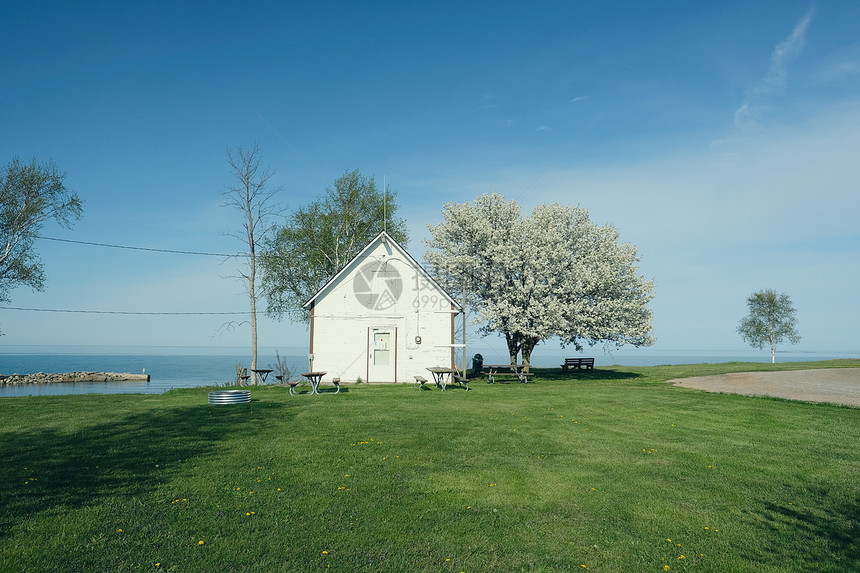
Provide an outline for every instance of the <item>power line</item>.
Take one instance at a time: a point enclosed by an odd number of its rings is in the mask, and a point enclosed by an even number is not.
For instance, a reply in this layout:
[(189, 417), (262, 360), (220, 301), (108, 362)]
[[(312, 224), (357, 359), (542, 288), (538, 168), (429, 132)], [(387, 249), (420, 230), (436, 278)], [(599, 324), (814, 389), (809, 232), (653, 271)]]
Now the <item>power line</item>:
[(111, 244), (82, 241), (41, 236), (37, 235), (38, 239), (77, 244), (122, 249), (177, 254), (208, 256), (213, 256), (225, 258), (240, 257), (245, 255), (237, 254), (230, 254), (190, 251), (131, 246)]
[(122, 311), (81, 310), (63, 309), (44, 309), (2, 306), (0, 309), (5, 310), (9, 310), (39, 312), (62, 313), (94, 314), (117, 315), (147, 315), (170, 316), (186, 316), (193, 315), (197, 316), (204, 315), (244, 315), (249, 313), (249, 311), (237, 312), (144, 312)]

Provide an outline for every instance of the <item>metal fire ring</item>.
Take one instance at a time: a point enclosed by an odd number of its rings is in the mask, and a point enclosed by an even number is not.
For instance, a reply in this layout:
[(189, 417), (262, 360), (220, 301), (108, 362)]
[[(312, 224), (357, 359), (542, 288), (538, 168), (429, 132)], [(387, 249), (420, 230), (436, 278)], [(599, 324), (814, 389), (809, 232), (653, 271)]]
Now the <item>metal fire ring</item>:
[(222, 391), (213, 391), (208, 394), (208, 404), (231, 404), (246, 403), (250, 402), (250, 391), (244, 390), (226, 390)]

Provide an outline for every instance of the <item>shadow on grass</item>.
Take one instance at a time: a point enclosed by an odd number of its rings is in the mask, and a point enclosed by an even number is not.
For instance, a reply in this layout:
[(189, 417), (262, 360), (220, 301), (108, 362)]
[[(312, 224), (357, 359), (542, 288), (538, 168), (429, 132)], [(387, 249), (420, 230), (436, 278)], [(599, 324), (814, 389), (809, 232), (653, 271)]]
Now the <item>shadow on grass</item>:
[[(279, 404), (267, 404), (264, 409), (257, 403), (233, 405), (205, 405), (152, 410), (123, 417), (107, 414), (108, 423), (78, 426), (77, 431), (69, 432), (50, 428), (7, 432), (0, 436), (0, 458), (3, 462), (0, 472), (0, 538), (8, 537), (11, 528), (27, 518), (42, 513), (58, 512), (89, 506), (102, 496), (129, 498), (146, 494), (181, 473), (185, 461), (217, 454), (225, 438), (239, 434), (251, 440), (268, 421), (294, 415)], [(268, 414), (271, 407), (279, 410), (275, 416)]]
[(560, 382), (585, 380), (590, 381), (606, 381), (641, 378), (642, 374), (621, 369), (607, 368), (585, 369), (571, 369), (564, 371), (560, 368), (533, 368), (536, 378), (538, 382), (543, 381)]
[[(775, 538), (785, 538), (788, 546), (772, 553), (777, 566), (781, 557), (791, 554), (799, 543), (806, 548), (811, 562), (824, 563), (832, 563), (832, 571), (856, 571), (860, 565), (860, 502), (854, 498), (842, 505), (828, 500), (845, 498), (841, 496), (832, 497), (822, 490), (820, 499), (827, 500), (824, 504), (825, 510), (820, 505), (815, 508), (765, 502), (760, 513), (754, 513), (756, 520), (776, 534)], [(792, 536), (782, 535), (791, 530)], [(761, 557), (752, 555), (751, 559), (756, 559)]]

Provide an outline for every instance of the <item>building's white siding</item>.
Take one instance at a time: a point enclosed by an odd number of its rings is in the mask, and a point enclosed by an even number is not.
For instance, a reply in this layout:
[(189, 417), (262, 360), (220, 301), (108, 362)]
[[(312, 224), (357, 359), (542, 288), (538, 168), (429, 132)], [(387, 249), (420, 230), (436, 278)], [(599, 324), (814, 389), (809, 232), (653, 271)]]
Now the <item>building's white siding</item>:
[(415, 374), (429, 377), (428, 366), (452, 366), (453, 321), (452, 300), (389, 238), (384, 242), (378, 238), (337, 277), (312, 300), (311, 352), (314, 356), (313, 369), (327, 372), (324, 381), (339, 376), (344, 383), (360, 380), (372, 382), (413, 382)]

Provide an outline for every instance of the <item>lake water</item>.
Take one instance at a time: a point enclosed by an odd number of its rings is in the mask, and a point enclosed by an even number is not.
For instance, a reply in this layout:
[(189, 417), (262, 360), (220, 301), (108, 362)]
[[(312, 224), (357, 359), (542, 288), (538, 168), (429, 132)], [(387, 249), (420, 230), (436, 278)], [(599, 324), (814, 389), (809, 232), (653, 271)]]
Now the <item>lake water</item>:
[[(162, 393), (175, 388), (234, 384), (237, 364), (250, 369), (250, 353), (244, 354), (187, 355), (177, 354), (154, 354), (24, 353), (18, 354), (0, 353), (0, 374), (27, 374), (39, 372), (58, 373), (85, 371), (150, 374), (150, 382), (76, 383), (35, 384), (0, 386), (0, 397), (36, 395), (48, 395), (94, 393), (142, 393), (153, 394)], [(281, 355), (281, 360), (290, 363), (298, 374), (307, 371), (307, 354), (299, 355)], [(275, 363), (275, 355), (258, 354), (258, 368), (268, 368)], [(276, 382), (273, 372), (266, 382)]]
[[(7, 348), (0, 349), (0, 374), (58, 373), (85, 371), (139, 373), (150, 374), (150, 382), (82, 383), (0, 386), (0, 397), (93, 393), (136, 393), (157, 394), (176, 388), (233, 384), (238, 364), (250, 369), (250, 352), (239, 349), (204, 350), (183, 348), (113, 348), (55, 347), (46, 351), (46, 347)], [(596, 357), (596, 366), (648, 366), (670, 364), (716, 363), (733, 361), (770, 362), (769, 352), (674, 351), (670, 354), (642, 351), (609, 355), (598, 349), (584, 355)], [(860, 357), (860, 353), (831, 354), (809, 352), (805, 353), (781, 353), (777, 355), (777, 362), (809, 361)], [(558, 367), (565, 357), (579, 354), (558, 349), (534, 353), (532, 364), (537, 367)], [(306, 371), (308, 365), (307, 354), (298, 347), (279, 352), (282, 361), (290, 364), (296, 374)], [(470, 364), (473, 353), (481, 353), (485, 363), (507, 362), (503, 352), (496, 349), (477, 348), (466, 353)], [(258, 354), (258, 368), (268, 368), (275, 363), (275, 349), (266, 349)], [(269, 376), (268, 383), (275, 382), (274, 373)]]

